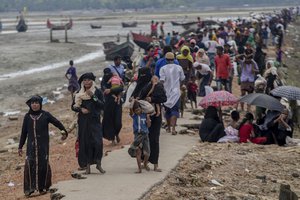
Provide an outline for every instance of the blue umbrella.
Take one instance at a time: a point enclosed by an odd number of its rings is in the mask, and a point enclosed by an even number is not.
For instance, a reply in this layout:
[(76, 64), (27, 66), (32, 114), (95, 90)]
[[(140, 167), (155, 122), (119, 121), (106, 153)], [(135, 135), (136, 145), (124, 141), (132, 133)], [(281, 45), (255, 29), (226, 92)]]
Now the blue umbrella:
[(300, 88), (292, 86), (281, 86), (276, 88), (271, 91), (271, 94), (275, 96), (284, 97), (288, 99), (289, 100), (300, 100)]
[(239, 99), (240, 102), (244, 102), (249, 104), (265, 108), (269, 110), (280, 111), (280, 112), (285, 108), (280, 102), (280, 101), (273, 97), (266, 94), (260, 93), (253, 93), (244, 96)]

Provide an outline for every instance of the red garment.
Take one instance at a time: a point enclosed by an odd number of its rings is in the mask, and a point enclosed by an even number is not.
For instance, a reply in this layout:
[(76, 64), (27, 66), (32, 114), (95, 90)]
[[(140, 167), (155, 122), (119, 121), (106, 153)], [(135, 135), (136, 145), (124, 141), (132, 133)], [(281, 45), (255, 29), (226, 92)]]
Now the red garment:
[(244, 124), (244, 126), (243, 124), (239, 130), (239, 135), (241, 144), (242, 143), (246, 143), (248, 139), (249, 140), (250, 140), (250, 136), (252, 131), (253, 131), (253, 125), (251, 124)]
[(253, 143), (257, 144), (261, 144), (266, 143), (267, 139), (266, 137), (261, 137), (251, 138), (251, 133), (253, 130), (253, 125), (251, 124), (244, 124), (244, 126), (243, 124), (239, 130), (240, 143), (247, 143), (247, 140), (249, 140)]
[(229, 73), (231, 68), (231, 64), (229, 55), (225, 54), (221, 55), (222, 56), (216, 55), (215, 58), (216, 74), (216, 78), (227, 79), (229, 78)]
[(197, 92), (198, 87), (196, 83), (190, 82), (189, 82), (187, 86), (188, 91), (195, 92)]

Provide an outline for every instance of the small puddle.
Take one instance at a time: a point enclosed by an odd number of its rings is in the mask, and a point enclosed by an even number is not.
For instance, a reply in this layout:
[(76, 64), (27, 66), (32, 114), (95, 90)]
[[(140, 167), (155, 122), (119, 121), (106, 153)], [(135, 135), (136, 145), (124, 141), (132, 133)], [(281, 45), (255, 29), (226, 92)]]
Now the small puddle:
[[(0, 81), (2, 80), (6, 80), (10, 78), (13, 78), (25, 75), (27, 75), (39, 72), (51, 70), (62, 67), (67, 66), (69, 63), (69, 61), (64, 61), (66, 62), (61, 62), (48, 65), (39, 68), (35, 68), (22, 71), (12, 72), (13, 73), (4, 74), (0, 76)], [(103, 50), (99, 50), (92, 53), (87, 54), (79, 58), (74, 60), (75, 63), (81, 63), (93, 60), (97, 58), (105, 56)]]

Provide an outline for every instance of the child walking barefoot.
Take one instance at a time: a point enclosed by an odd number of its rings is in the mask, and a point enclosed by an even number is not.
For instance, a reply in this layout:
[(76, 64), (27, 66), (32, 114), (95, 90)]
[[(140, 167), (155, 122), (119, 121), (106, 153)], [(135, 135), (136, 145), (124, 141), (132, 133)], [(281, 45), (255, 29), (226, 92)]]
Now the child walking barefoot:
[(141, 162), (142, 164), (142, 160), (141, 158), (143, 152), (144, 156), (144, 159), (143, 164), (144, 162), (144, 167), (148, 172), (150, 169), (148, 165), (148, 161), (150, 154), (150, 149), (149, 138), (148, 136), (149, 132), (148, 128), (151, 124), (150, 120), (150, 116), (142, 112), (142, 109), (138, 101), (133, 102), (133, 107), (131, 111), (132, 116), (133, 120), (134, 140), (133, 144), (136, 148), (136, 158), (138, 167), (138, 171), (135, 173), (142, 173), (142, 167)]

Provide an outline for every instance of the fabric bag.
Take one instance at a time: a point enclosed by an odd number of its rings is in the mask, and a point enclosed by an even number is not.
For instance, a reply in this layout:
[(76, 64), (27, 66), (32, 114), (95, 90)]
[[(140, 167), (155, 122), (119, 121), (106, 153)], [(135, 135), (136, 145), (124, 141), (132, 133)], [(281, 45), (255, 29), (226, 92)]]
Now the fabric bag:
[(146, 114), (150, 114), (154, 112), (155, 112), (155, 110), (153, 106), (148, 102), (144, 100), (138, 100), (139, 103), (142, 109), (142, 112)]

